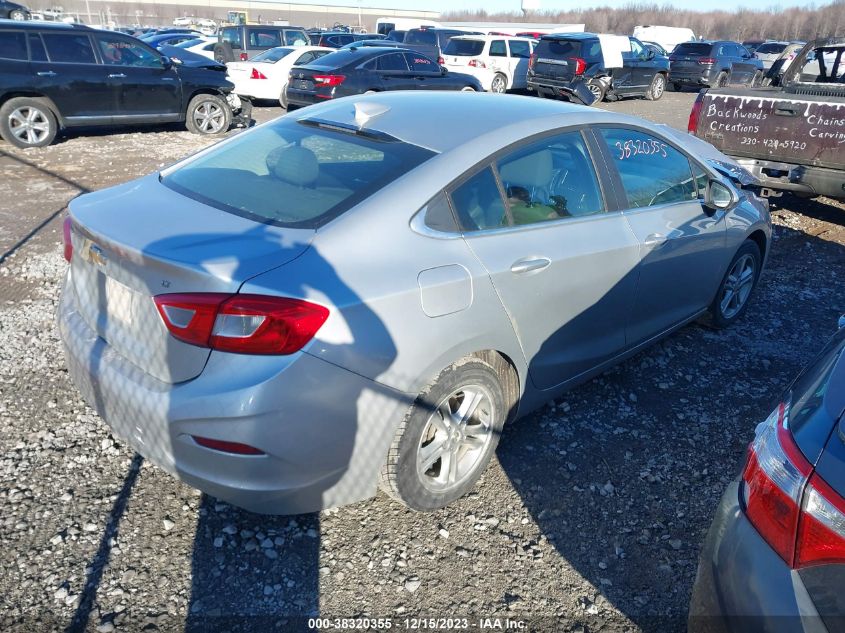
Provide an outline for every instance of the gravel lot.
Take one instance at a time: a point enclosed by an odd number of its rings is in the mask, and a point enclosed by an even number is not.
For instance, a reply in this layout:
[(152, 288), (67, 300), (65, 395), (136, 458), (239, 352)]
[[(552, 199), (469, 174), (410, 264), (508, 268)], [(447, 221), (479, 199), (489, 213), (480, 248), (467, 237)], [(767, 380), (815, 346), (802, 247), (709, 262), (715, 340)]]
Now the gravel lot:
[[(716, 332), (694, 325), (506, 429), (495, 462), (472, 495), (437, 513), (414, 514), (383, 497), (333, 511), (293, 517), (256, 516), (202, 495), (146, 463), (110, 436), (106, 426), (79, 398), (66, 373), (53, 319), (63, 270), (59, 212), (71, 197), (145, 174), (209, 143), (173, 127), (71, 136), (45, 150), (21, 151), (0, 142), (0, 477), (0, 625), (5, 630), (303, 630), (307, 615), (392, 617), (400, 629), (405, 617), (470, 617), (496, 617), (527, 620), (532, 631), (682, 631), (700, 545), (722, 491), (736, 471), (756, 423), (766, 417), (785, 385), (822, 345), (845, 306), (845, 206), (823, 199), (810, 201), (787, 197), (774, 201), (775, 237), (770, 263), (744, 320), (732, 330)], [(606, 106), (684, 129), (694, 94), (667, 93), (661, 102), (623, 101)], [(261, 122), (282, 113), (279, 108), (256, 108)]]

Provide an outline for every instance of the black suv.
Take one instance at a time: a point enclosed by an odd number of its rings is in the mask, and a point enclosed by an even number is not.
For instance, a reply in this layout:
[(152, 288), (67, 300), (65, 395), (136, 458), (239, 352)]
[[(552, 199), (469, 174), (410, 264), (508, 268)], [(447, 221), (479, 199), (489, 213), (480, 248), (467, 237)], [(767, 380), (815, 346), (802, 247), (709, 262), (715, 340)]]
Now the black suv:
[(755, 58), (749, 50), (739, 43), (730, 41), (716, 41), (712, 42), (686, 42), (677, 45), (670, 55), (670, 80), (675, 90), (680, 92), (686, 84), (701, 87), (724, 86), (728, 84), (744, 84), (755, 86), (761, 82), (764, 70), (762, 61)]
[(250, 106), (247, 102), (242, 106), (224, 72), (178, 65), (137, 39), (121, 33), (95, 30), (79, 25), (20, 22), (0, 20), (0, 137), (19, 148), (48, 146), (62, 127), (159, 123), (184, 121), (192, 133), (215, 134), (227, 131), (233, 122), (233, 111), (238, 113), (239, 123), (248, 123)]
[(24, 6), (16, 3), (0, 0), (0, 19), (8, 19), (17, 21), (28, 20), (31, 18), (30, 11)]
[(236, 25), (222, 27), (218, 34), (218, 43), (214, 48), (214, 59), (219, 62), (224, 63), (237, 60), (245, 61), (256, 54), (276, 47), (306, 45), (311, 43), (308, 33), (302, 27), (267, 25)]
[(659, 99), (664, 94), (669, 67), (669, 59), (657, 55), (634, 37), (612, 36), (606, 37), (591, 33), (568, 33), (543, 35), (530, 58), (527, 79), (528, 89), (542, 96), (563, 98), (588, 104), (599, 103), (605, 98), (612, 100), (625, 96), (643, 96), (651, 100)]

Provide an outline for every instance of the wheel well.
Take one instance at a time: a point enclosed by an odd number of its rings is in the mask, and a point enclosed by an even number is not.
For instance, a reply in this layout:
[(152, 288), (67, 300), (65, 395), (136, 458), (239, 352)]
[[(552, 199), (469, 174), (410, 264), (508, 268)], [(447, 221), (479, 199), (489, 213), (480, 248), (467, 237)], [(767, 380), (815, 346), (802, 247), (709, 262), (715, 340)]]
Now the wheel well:
[(225, 101), (225, 95), (218, 90), (216, 90), (209, 88), (199, 88), (190, 94), (188, 98), (185, 103), (186, 108), (190, 101), (200, 94), (205, 94), (217, 96), (223, 98)]
[(60, 126), (63, 127), (63, 117), (51, 99), (37, 92), (22, 90), (3, 94), (0, 98), (0, 107), (2, 107), (5, 103), (14, 98), (22, 97), (38, 99), (45, 103), (49, 108), (58, 121)]
[(520, 387), (519, 376), (513, 361), (506, 355), (495, 350), (482, 350), (469, 355), (490, 364), (498, 374), (504, 392), (508, 414), (506, 419), (506, 423), (511, 421), (515, 418), (517, 414), (520, 395)]
[(762, 230), (757, 230), (750, 234), (748, 238), (749, 239), (756, 243), (760, 251), (762, 259), (765, 259), (767, 248), (767, 242), (766, 237)]

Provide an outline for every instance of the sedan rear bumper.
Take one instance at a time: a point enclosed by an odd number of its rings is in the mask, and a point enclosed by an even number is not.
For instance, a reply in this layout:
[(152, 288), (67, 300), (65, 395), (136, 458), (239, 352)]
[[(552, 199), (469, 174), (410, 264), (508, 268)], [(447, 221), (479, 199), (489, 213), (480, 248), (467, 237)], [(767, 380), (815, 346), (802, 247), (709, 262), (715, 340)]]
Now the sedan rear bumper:
[[(73, 292), (63, 292), (57, 319), (70, 376), (89, 405), (106, 421), (113, 433), (146, 458), (187, 483), (211, 495), (256, 513), (293, 514), (314, 511), (372, 497), (376, 491), (377, 476), (395, 430), (410, 401), (407, 396), (302, 352), (288, 356), (254, 356), (212, 352), (200, 377), (174, 385), (159, 381), (123, 358), (90, 328), (75, 307)], [(192, 436), (245, 444), (262, 450), (264, 455), (239, 455), (200, 446)]]
[(723, 497), (703, 546), (691, 601), (688, 626), (689, 633), (785, 633), (799, 631), (823, 633), (827, 631), (797, 572), (791, 570), (763, 539), (746, 517), (739, 504), (739, 488), (736, 480), (728, 488)]

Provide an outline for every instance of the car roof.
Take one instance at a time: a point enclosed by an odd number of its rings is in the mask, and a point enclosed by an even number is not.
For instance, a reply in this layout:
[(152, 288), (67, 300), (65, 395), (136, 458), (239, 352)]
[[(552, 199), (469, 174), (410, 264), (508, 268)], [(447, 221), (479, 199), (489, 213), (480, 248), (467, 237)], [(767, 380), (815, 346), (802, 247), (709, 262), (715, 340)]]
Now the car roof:
[(91, 30), (89, 26), (76, 23), (52, 22), (30, 21), (24, 21), (4, 19), (0, 19), (0, 27), (5, 27), (12, 26), (17, 29), (36, 30), (48, 29), (59, 30), (78, 29)]
[[(341, 100), (314, 105), (302, 110), (298, 120), (319, 120), (343, 126), (360, 127), (355, 117), (359, 110), (382, 111), (365, 122), (364, 128), (379, 132), (409, 143), (442, 153), (458, 150), (486, 155), (485, 145), (489, 143), (506, 145), (555, 127), (601, 122), (630, 123), (646, 126), (650, 124), (638, 118), (594, 108), (528, 96), (513, 95), (506, 98), (490, 93), (471, 93), (456, 91), (397, 91), (346, 97)], [(486, 143), (481, 140), (485, 135), (489, 135)]]
[(498, 40), (513, 40), (530, 42), (537, 41), (532, 38), (521, 36), (503, 35), (481, 34), (468, 34), (451, 38), (451, 39), (464, 40), (477, 40), (487, 41), (495, 39)]
[(542, 35), (540, 39), (542, 40), (546, 39), (551, 40), (584, 40), (595, 39), (599, 36), (595, 33), (589, 32), (575, 32), (571, 33), (553, 33)]

